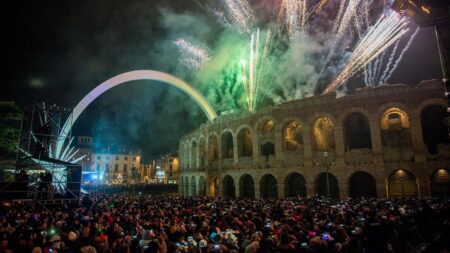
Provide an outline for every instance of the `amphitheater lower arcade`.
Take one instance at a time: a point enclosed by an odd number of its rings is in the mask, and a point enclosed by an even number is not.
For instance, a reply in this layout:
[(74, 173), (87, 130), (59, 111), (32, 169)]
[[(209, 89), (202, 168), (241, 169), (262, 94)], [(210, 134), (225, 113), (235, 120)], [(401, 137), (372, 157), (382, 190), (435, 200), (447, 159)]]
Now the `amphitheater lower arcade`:
[(303, 196), (360, 197), (448, 196), (450, 192), (450, 143), (447, 129), (442, 120), (446, 115), (446, 102), (443, 98), (443, 90), (439, 81), (427, 81), (417, 86), (397, 85), (361, 89), (341, 98), (336, 98), (334, 93), (293, 101), (252, 113), (229, 114), (221, 116), (180, 139), (179, 151), (181, 166), (179, 193), (184, 196), (207, 195), (211, 196), (268, 198), (273, 197)]

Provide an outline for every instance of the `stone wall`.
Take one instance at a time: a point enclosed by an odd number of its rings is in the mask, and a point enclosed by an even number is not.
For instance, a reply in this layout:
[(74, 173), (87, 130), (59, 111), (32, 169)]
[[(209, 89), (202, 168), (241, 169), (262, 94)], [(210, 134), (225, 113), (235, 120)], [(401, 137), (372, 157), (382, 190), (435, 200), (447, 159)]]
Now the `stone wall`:
[[(430, 195), (430, 179), (433, 173), (440, 169), (449, 169), (450, 147), (447, 139), (437, 145), (437, 153), (430, 154), (424, 141), (421, 120), (423, 109), (431, 106), (446, 107), (440, 82), (436, 81), (427, 81), (417, 86), (395, 85), (361, 89), (342, 98), (336, 99), (334, 93), (292, 101), (275, 107), (265, 108), (253, 113), (248, 112), (221, 116), (200, 126), (197, 130), (181, 138), (179, 148), (181, 168), (180, 175), (180, 194), (187, 196), (194, 195), (232, 195), (230, 189), (234, 188), (234, 196), (242, 196), (251, 189), (241, 182), (244, 175), (252, 177), (254, 183), (253, 188), (256, 198), (269, 193), (281, 197), (304, 191), (299, 188), (306, 188), (306, 195), (323, 194), (342, 197), (353, 196), (384, 196)], [(369, 135), (356, 138), (368, 138), (364, 147), (350, 149), (347, 144), (353, 133), (358, 132), (358, 126), (345, 127), (350, 115), (356, 115), (371, 129)], [(286, 127), (293, 125), (300, 126), (296, 131), (297, 137), (301, 128), (301, 142), (287, 135)], [(252, 155), (243, 156), (242, 148), (244, 141), (247, 149), (252, 151)], [(228, 138), (221, 138), (229, 132), (232, 137), (232, 144), (222, 143)], [(275, 181), (263, 179), (264, 175), (272, 175), (276, 180), (276, 188), (272, 185)], [(229, 175), (233, 180), (228, 179), (223, 185), (223, 179)], [(248, 147), (248, 140), (252, 141), (252, 147)], [(243, 130), (247, 134), (238, 134)]]

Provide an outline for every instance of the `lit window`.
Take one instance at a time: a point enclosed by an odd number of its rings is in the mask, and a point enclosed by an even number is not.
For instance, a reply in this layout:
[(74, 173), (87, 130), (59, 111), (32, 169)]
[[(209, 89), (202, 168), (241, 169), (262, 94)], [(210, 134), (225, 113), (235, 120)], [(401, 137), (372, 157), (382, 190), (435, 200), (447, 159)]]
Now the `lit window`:
[(136, 157), (134, 155), (133, 160), (134, 161), (136, 161)]

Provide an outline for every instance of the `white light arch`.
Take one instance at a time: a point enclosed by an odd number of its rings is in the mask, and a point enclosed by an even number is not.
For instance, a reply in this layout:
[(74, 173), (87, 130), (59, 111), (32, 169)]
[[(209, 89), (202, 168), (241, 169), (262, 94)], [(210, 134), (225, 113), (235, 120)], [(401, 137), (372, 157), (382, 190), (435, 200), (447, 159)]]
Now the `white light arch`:
[(113, 77), (100, 84), (90, 92), (77, 104), (72, 113), (72, 114), (65, 123), (57, 141), (54, 158), (63, 159), (61, 152), (66, 138), (70, 132), (73, 125), (84, 110), (98, 97), (110, 89), (118, 85), (137, 80), (148, 80), (159, 81), (173, 86), (181, 90), (191, 97), (201, 108), (210, 121), (211, 121), (218, 116), (212, 107), (202, 95), (197, 90), (187, 83), (169, 74), (163, 72), (152, 70), (136, 70), (134, 71), (126, 72)]

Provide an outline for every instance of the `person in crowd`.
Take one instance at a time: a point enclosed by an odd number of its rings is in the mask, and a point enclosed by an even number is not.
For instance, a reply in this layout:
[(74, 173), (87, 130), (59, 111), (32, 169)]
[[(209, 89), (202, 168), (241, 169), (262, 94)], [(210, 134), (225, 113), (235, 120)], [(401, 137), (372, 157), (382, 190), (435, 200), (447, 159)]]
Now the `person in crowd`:
[(424, 252), (448, 252), (450, 245), (450, 199), (422, 198), (384, 199), (355, 199), (335, 200), (323, 198), (310, 198), (294, 197), (283, 199), (268, 199), (262, 200), (241, 198), (235, 199), (204, 197), (195, 197), (159, 196), (123, 194), (90, 194), (83, 197), (79, 204), (69, 205), (65, 204), (44, 208), (40, 206), (30, 207), (18, 206), (0, 209), (0, 253), (42, 252), (47, 253), (107, 253), (111, 252), (132, 253), (169, 253), (173, 252), (188, 253), (222, 252), (249, 253), (354, 253), (358, 252), (375, 253), (383, 252), (396, 253), (409, 252), (420, 249)]

